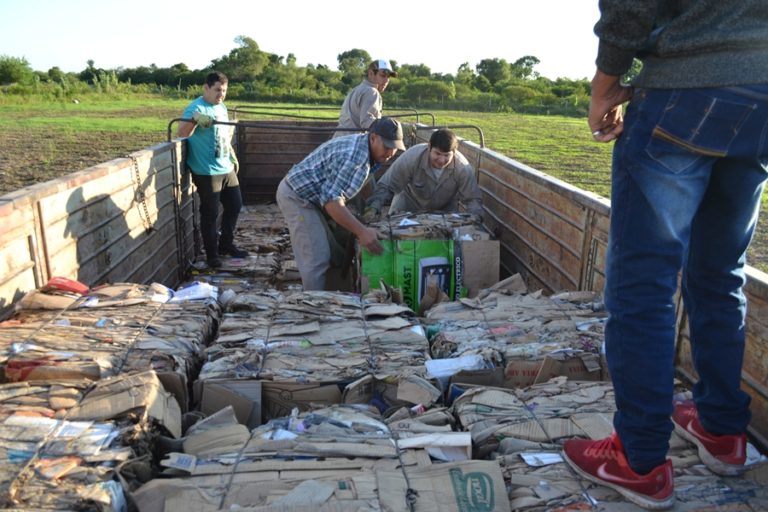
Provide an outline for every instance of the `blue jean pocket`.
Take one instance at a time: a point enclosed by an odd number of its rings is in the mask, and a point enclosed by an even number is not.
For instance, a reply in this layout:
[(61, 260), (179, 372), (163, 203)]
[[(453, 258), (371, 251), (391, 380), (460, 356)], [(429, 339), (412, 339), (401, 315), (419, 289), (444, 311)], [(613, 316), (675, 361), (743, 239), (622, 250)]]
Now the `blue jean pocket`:
[(748, 117), (758, 107), (754, 102), (738, 102), (699, 90), (676, 90), (670, 96), (660, 120), (654, 128), (646, 150), (649, 156), (674, 173), (683, 172), (701, 157), (726, 157), (731, 144)]

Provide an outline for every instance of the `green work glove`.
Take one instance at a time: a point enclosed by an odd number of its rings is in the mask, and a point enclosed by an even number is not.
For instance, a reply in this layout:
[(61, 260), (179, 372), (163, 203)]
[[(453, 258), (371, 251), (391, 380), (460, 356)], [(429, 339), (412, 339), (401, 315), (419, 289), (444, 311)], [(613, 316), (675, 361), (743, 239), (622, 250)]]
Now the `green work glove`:
[(193, 115), (193, 119), (197, 124), (199, 126), (203, 128), (209, 128), (213, 125), (214, 119), (210, 116), (196, 111)]

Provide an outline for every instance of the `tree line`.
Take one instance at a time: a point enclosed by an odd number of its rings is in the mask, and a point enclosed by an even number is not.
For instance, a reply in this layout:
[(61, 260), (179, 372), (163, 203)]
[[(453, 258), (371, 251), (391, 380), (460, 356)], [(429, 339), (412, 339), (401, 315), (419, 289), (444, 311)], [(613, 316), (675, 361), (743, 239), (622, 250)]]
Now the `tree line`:
[[(244, 101), (270, 102), (275, 101), (315, 104), (341, 104), (348, 91), (359, 83), (372, 59), (367, 50), (353, 49), (337, 55), (338, 71), (322, 65), (297, 66), (295, 54), (290, 53), (285, 57), (262, 51), (254, 39), (244, 36), (235, 38), (236, 47), (203, 69), (190, 70), (183, 62), (163, 69), (155, 65), (112, 69), (97, 68), (92, 60), (87, 61), (87, 67), (79, 73), (65, 73), (56, 66), (45, 72), (32, 70), (25, 58), (0, 55), (0, 91), (4, 94), (37, 94), (62, 99), (90, 93), (127, 93), (136, 92), (159, 93), (177, 97), (192, 97), (198, 95), (206, 74), (215, 69), (229, 76), (228, 98)], [(390, 61), (399, 76), (391, 81), (385, 94), (386, 106), (390, 108), (426, 108), (580, 116), (586, 115), (589, 103), (590, 85), (586, 79), (560, 78), (553, 80), (540, 76), (535, 68), (540, 62), (538, 58), (528, 55), (511, 62), (498, 58), (485, 58), (473, 67), (464, 62), (454, 74), (433, 73), (426, 64), (401, 64)]]

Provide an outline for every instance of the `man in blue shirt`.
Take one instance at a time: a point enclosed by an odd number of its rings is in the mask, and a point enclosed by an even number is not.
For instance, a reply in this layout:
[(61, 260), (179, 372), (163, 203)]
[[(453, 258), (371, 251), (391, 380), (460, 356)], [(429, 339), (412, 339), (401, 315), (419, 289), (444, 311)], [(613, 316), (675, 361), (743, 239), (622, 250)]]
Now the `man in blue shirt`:
[[(185, 110), (182, 117), (186, 119), (194, 119), (195, 122), (180, 122), (177, 137), (187, 137), (187, 164), (192, 173), (192, 178), (200, 198), (200, 227), (208, 265), (213, 268), (222, 266), (220, 255), (227, 255), (238, 258), (246, 257), (249, 253), (234, 246), (234, 233), (242, 203), (242, 198), (236, 171), (236, 159), (231, 143), (233, 127), (222, 124), (214, 124), (214, 121), (228, 122), (228, 112), (223, 102), (226, 96), (228, 79), (223, 73), (212, 72), (207, 75), (203, 90), (203, 95), (194, 100)], [(223, 205), (223, 211), (220, 236), (217, 229), (218, 207), (219, 201)]]
[(401, 125), (395, 119), (384, 117), (374, 122), (367, 133), (336, 137), (324, 143), (291, 169), (278, 186), (276, 198), (289, 230), (296, 262), (305, 290), (322, 290), (325, 286), (325, 276), (331, 262), (331, 249), (327, 236), (328, 229), (325, 214), (356, 237), (361, 245), (374, 254), (382, 254), (383, 248), (377, 239), (377, 231), (362, 224), (346, 207), (346, 202), (358, 193), (370, 172), (393, 157), (398, 149), (405, 150)]

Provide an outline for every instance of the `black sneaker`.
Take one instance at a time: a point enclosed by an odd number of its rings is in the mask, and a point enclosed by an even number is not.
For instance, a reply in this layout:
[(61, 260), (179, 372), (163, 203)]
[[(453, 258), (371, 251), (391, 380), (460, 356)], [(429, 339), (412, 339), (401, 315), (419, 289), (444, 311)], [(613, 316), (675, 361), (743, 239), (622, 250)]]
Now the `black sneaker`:
[(233, 245), (229, 246), (219, 248), (219, 253), (223, 255), (227, 255), (236, 258), (243, 258), (247, 257), (249, 253), (246, 250), (240, 249)]
[(213, 268), (218, 268), (222, 266), (222, 262), (220, 258), (217, 256), (213, 257), (211, 257), (207, 259), (207, 263), (208, 267)]

